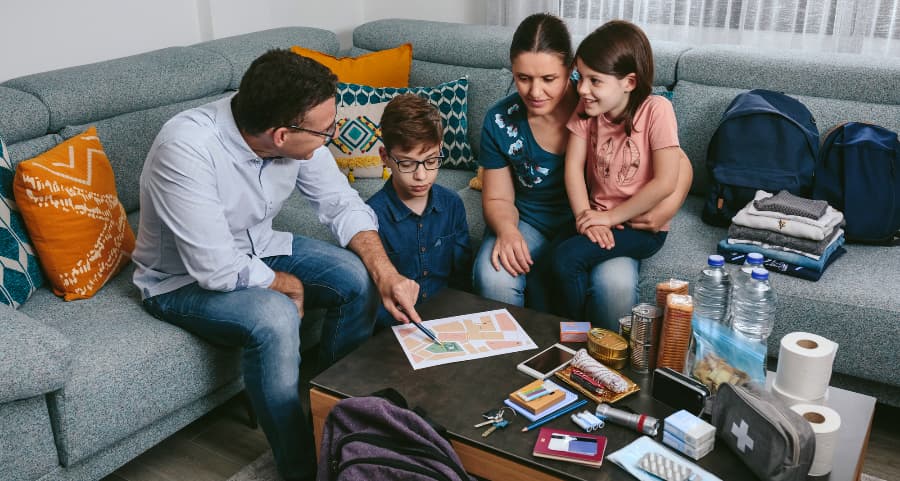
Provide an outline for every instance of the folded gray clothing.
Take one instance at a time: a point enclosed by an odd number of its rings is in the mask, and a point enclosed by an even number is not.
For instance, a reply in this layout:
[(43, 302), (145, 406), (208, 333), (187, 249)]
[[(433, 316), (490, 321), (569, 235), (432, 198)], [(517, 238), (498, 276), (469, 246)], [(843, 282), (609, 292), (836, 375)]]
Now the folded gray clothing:
[(813, 219), (818, 219), (825, 215), (828, 205), (827, 201), (806, 199), (792, 194), (785, 190), (783, 190), (771, 197), (754, 201), (754, 206), (759, 210), (776, 212), (805, 217)]
[(784, 247), (812, 254), (817, 256), (821, 256), (827, 247), (834, 239), (838, 235), (843, 231), (839, 228), (834, 228), (830, 234), (820, 241), (805, 239), (787, 235), (777, 232), (743, 226), (732, 223), (728, 231), (728, 237), (734, 239), (741, 239), (760, 242), (768, 245)]

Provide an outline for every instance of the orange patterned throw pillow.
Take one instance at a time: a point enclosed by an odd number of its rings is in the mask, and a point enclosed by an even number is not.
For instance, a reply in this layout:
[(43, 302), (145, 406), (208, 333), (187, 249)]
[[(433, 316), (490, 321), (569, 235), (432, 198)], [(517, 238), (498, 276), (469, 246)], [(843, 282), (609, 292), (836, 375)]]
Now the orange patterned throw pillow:
[(20, 163), (17, 167), (14, 182), (14, 194), (26, 227), (45, 273), (55, 293), (68, 301), (91, 297), (114, 275), (130, 261), (130, 254), (134, 247), (135, 237), (126, 219), (126, 213), (117, 195), (112, 168), (104, 152), (95, 128), (91, 128), (32, 159)]
[(339, 82), (359, 84), (376, 87), (407, 87), (409, 82), (409, 76), (412, 63), (412, 44), (406, 43), (397, 47), (369, 53), (354, 57), (344, 57), (340, 58), (298, 46), (291, 47), (291, 51), (296, 54), (310, 58), (328, 67), (338, 78)]

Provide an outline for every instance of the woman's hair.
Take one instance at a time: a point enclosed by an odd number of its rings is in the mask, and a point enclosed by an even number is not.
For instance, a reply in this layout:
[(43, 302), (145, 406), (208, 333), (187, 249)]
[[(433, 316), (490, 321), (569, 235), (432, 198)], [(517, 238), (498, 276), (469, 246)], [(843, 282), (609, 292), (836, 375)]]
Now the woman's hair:
[(439, 111), (425, 99), (414, 94), (404, 94), (393, 98), (385, 107), (381, 119), (380, 127), (383, 143), (387, 151), (391, 152), (395, 147), (407, 151), (414, 148), (441, 146), (442, 137), (442, 122)]
[(654, 76), (654, 62), (649, 41), (645, 34), (638, 26), (624, 20), (614, 20), (606, 23), (584, 38), (577, 50), (576, 57), (593, 70), (621, 79), (632, 72), (635, 76), (635, 88), (631, 92), (625, 111), (613, 121), (624, 125), (626, 135), (630, 135), (634, 127), (633, 122), (636, 111), (651, 93)]
[(537, 13), (525, 18), (518, 26), (513, 36), (509, 51), (510, 61), (514, 61), (519, 54), (527, 52), (538, 53), (549, 53), (558, 55), (565, 66), (570, 66), (573, 61), (573, 51), (569, 32), (564, 21), (558, 17), (548, 13)]

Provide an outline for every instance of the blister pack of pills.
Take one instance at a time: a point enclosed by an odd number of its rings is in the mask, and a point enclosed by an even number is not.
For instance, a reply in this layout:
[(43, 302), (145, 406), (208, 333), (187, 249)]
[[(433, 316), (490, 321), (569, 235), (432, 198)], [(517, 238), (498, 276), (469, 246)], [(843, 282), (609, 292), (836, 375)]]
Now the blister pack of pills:
[(691, 469), (684, 465), (676, 462), (669, 458), (657, 452), (649, 452), (639, 460), (638, 465), (641, 469), (665, 481), (700, 481), (700, 476), (695, 474)]

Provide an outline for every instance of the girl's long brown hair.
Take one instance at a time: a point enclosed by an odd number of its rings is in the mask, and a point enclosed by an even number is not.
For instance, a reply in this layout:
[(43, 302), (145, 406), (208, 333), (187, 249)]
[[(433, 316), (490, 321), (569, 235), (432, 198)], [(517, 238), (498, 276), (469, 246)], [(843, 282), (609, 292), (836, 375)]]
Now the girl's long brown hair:
[(630, 136), (634, 128), (634, 117), (638, 108), (651, 93), (654, 76), (654, 63), (650, 43), (644, 32), (637, 26), (629, 22), (621, 20), (614, 20), (604, 24), (583, 39), (576, 52), (576, 57), (593, 70), (622, 79), (629, 74), (634, 73), (636, 82), (635, 90), (631, 91), (625, 111), (617, 118), (612, 120), (616, 123), (622, 123), (625, 129), (626, 135)]

